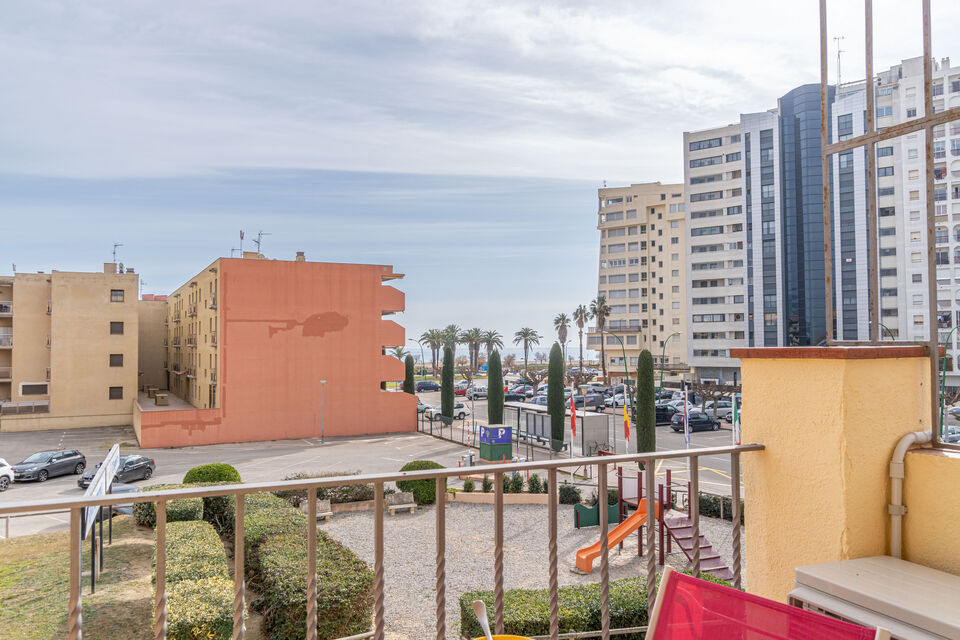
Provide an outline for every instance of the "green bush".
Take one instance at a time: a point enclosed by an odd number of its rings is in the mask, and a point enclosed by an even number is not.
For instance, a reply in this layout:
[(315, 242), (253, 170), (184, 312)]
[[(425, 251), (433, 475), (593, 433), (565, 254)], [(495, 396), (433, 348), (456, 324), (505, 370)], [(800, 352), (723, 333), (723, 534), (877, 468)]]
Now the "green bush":
[[(732, 521), (733, 515), (733, 505), (732, 498), (726, 496), (722, 497), (710, 494), (703, 494), (701, 493), (699, 497), (699, 506), (700, 514), (704, 516), (719, 518), (721, 517), (721, 499), (722, 501), (722, 518), (728, 521)], [(744, 523), (743, 501), (740, 502), (740, 524)]]
[(512, 477), (510, 482), (511, 486), (511, 493), (523, 493), (525, 481), (523, 473), (515, 473)]
[(581, 492), (579, 488), (573, 485), (567, 484), (563, 484), (559, 486), (559, 491), (558, 500), (560, 504), (579, 504), (581, 501)]
[[(214, 496), (203, 498), (203, 518), (214, 526), (218, 533), (228, 533), (232, 534), (235, 522), (235, 498), (231, 496)], [(236, 484), (242, 482), (241, 477), (235, 468), (228, 464), (222, 463), (211, 463), (198, 466), (189, 470), (185, 476), (183, 482), (190, 485)]]
[[(436, 481), (429, 479), (422, 479), (420, 480), (400, 480), (396, 482), (398, 490), (402, 492), (412, 492), (416, 504), (434, 504), (436, 496)], [(441, 469), (445, 467), (435, 462), (427, 460), (415, 460), (404, 464), (399, 471), (411, 471), (435, 469)]]
[(482, 480), (481, 489), (483, 493), (490, 493), (493, 489), (493, 483), (489, 476), (485, 474)]
[(540, 478), (537, 474), (531, 474), (528, 480), (528, 492), (532, 494), (538, 494), (543, 492), (543, 484)]
[(247, 576), (252, 586), (256, 587), (261, 573), (259, 552), (261, 545), (271, 536), (294, 532), (306, 539), (307, 515), (292, 507), (283, 499), (271, 494), (248, 494), (245, 503), (244, 557)]
[[(504, 592), (504, 633), (521, 636), (549, 635), (549, 591), (545, 589), (526, 590), (516, 589)], [(593, 631), (601, 629), (601, 584), (597, 583), (563, 586), (559, 590), (560, 633), (572, 632)], [(609, 582), (610, 627), (617, 628), (645, 626), (647, 622), (647, 597), (645, 577), (631, 577)], [(486, 603), (489, 622), (493, 623), (494, 605), (494, 595), (492, 591), (471, 591), (463, 594), (459, 599), (461, 614), (461, 634), (467, 637), (482, 637), (483, 633), (473, 612), (472, 603), (475, 599)], [(643, 640), (643, 633), (618, 636), (627, 640)], [(726, 582), (709, 575), (702, 575), (705, 580), (729, 586)]]
[[(168, 500), (166, 508), (167, 523), (183, 521), (203, 520), (203, 502), (201, 498), (185, 498), (183, 499)], [(151, 502), (133, 503), (133, 515), (136, 523), (141, 526), (156, 527), (156, 513), (155, 504)], [(179, 484), (159, 484), (141, 488), (140, 493), (145, 492), (184, 488)]]
[(463, 491), (469, 493), (475, 490), (474, 482), (471, 478), (464, 479), (463, 487)]
[(414, 368), (414, 363), (412, 355), (407, 355), (405, 359), (405, 377), (403, 385), (403, 391), (408, 394), (415, 395)]
[[(332, 504), (339, 504), (371, 500), (375, 499), (373, 485), (362, 484), (358, 485), (340, 485), (332, 487), (317, 488), (317, 499), (329, 499)], [(299, 472), (284, 476), (284, 480), (295, 480), (315, 478), (324, 478), (357, 475), (361, 474), (359, 470), (351, 471)], [(286, 500), (296, 507), (300, 507), (306, 500), (306, 490), (285, 490), (274, 492), (274, 494)], [(385, 488), (383, 493), (387, 495), (393, 489)]]
[(183, 480), (183, 484), (212, 483), (225, 482), (238, 483), (242, 482), (241, 476), (233, 466), (225, 463), (209, 463), (192, 468), (186, 474)]
[[(618, 490), (613, 488), (608, 488), (607, 492), (608, 500), (608, 505), (616, 505), (619, 501), (619, 497)], [(592, 507), (596, 505), (598, 500), (598, 495), (596, 491), (594, 491), (586, 502), (585, 504)]]
[(233, 583), (230, 577), (224, 546), (212, 525), (204, 521), (172, 522), (166, 530), (167, 639), (194, 640), (201, 638), (208, 640), (228, 639), (232, 637), (233, 621)]
[(495, 350), (489, 355), (488, 366), (488, 382), (487, 386), (488, 390), (487, 402), (488, 424), (503, 424), (504, 386), (501, 361), (499, 351)]
[(505, 494), (512, 492), (512, 484), (509, 475), (504, 474), (501, 476), (502, 488), (502, 492)]

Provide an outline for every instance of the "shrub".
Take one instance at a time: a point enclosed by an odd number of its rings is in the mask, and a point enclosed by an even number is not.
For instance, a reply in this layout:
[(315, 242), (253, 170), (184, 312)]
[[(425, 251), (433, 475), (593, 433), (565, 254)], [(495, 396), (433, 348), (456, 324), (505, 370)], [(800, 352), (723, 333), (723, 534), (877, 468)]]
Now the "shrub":
[[(186, 498), (182, 499), (168, 500), (166, 507), (166, 515), (168, 523), (184, 521), (201, 520), (203, 516), (203, 502), (201, 498)], [(141, 526), (156, 527), (156, 516), (155, 503), (149, 502), (133, 503), (133, 515), (136, 523)], [(173, 489), (182, 488), (184, 485), (174, 484), (159, 484), (142, 488), (140, 492), (158, 491), (166, 489)]]
[[(329, 499), (332, 504), (339, 504), (371, 500), (375, 497), (372, 485), (362, 484), (358, 485), (340, 485), (332, 487), (318, 488), (317, 493), (317, 499)], [(295, 480), (313, 478), (323, 478), (344, 476), (359, 475), (359, 470), (352, 471), (298, 472), (285, 476), (283, 480)], [(285, 490), (274, 492), (274, 494), (286, 500), (296, 507), (300, 507), (306, 500), (306, 490)], [(384, 488), (384, 495), (388, 494), (392, 489)]]
[(540, 478), (537, 474), (531, 474), (528, 480), (528, 489), (529, 493), (534, 494), (538, 494), (543, 492), (543, 484)]
[(504, 388), (501, 363), (499, 351), (494, 350), (489, 356), (488, 367), (488, 410), (488, 420), (489, 424), (503, 424)]
[[(722, 497), (710, 494), (703, 494), (701, 493), (699, 497), (699, 506), (700, 514), (709, 517), (714, 517), (719, 518), (722, 516), (724, 520), (732, 521), (733, 515), (733, 507), (732, 498), (726, 496)], [(740, 507), (740, 523), (744, 523), (743, 503), (741, 500)], [(722, 515), (721, 513), (721, 499), (722, 500)]]
[(483, 477), (481, 485), (481, 489), (483, 493), (490, 493), (493, 489), (493, 485), (492, 481), (486, 473)]
[(305, 514), (294, 508), (281, 498), (270, 494), (251, 494), (246, 496), (245, 509), (244, 548), (244, 558), (247, 575), (252, 585), (256, 586), (261, 572), (259, 551), (261, 546), (270, 536), (293, 532), (298, 533), (305, 541), (306, 535), (307, 519)]
[(637, 431), (637, 452), (656, 451), (656, 427), (653, 362), (652, 355), (649, 350), (644, 349), (638, 359), (636, 400), (634, 404), (634, 421)]
[(463, 487), (463, 491), (468, 493), (473, 492), (475, 488), (473, 479), (468, 478), (464, 480)]
[(228, 464), (222, 463), (209, 463), (192, 468), (188, 471), (183, 480), (183, 484), (212, 483), (221, 482), (242, 483), (242, 478), (235, 468)]
[[(619, 500), (618, 490), (613, 488), (608, 488), (607, 493), (608, 498), (607, 503), (609, 505), (614, 505), (618, 504)], [(590, 498), (586, 502), (587, 505), (592, 507), (596, 505), (598, 500), (598, 495), (596, 491), (592, 491)]]
[(523, 493), (525, 481), (522, 473), (515, 473), (512, 477), (510, 482), (511, 486), (511, 493)]
[(222, 542), (211, 524), (201, 521), (171, 523), (166, 530), (167, 638), (178, 640), (194, 640), (198, 638), (213, 640), (231, 638), (233, 626), (233, 583), (230, 578), (225, 550)]
[(506, 473), (501, 476), (502, 486), (502, 492), (505, 494), (512, 492), (512, 484), (510, 478)]
[[(214, 526), (218, 533), (232, 533), (235, 522), (235, 498), (231, 496), (215, 496), (203, 498), (203, 518)], [(183, 480), (184, 484), (234, 484), (242, 482), (241, 477), (235, 468), (228, 464), (222, 463), (211, 463), (192, 468), (188, 471)]]
[(441, 416), (452, 419), (455, 400), (454, 383), (454, 354), (451, 348), (445, 346), (443, 354), (443, 367), (441, 373)]
[(548, 378), (547, 406), (551, 421), (551, 445), (553, 450), (557, 452), (562, 450), (565, 437), (565, 427), (566, 405), (564, 393), (564, 367), (562, 350), (559, 344), (555, 342), (552, 347), (549, 355)]
[(545, 477), (542, 481), (542, 493), (547, 494), (549, 493), (549, 480)]
[[(412, 492), (416, 504), (434, 504), (436, 496), (436, 481), (431, 479), (422, 479), (420, 480), (400, 480), (396, 482), (397, 489), (402, 492)], [(407, 463), (401, 467), (400, 471), (410, 471), (436, 469), (441, 469), (445, 467), (435, 462), (427, 460), (416, 460)]]
[(405, 359), (405, 377), (403, 385), (403, 391), (408, 394), (415, 395), (414, 368), (414, 363), (412, 355), (407, 355)]
[(558, 500), (560, 504), (578, 504), (581, 500), (581, 492), (579, 488), (573, 485), (567, 484), (559, 485), (559, 493)]

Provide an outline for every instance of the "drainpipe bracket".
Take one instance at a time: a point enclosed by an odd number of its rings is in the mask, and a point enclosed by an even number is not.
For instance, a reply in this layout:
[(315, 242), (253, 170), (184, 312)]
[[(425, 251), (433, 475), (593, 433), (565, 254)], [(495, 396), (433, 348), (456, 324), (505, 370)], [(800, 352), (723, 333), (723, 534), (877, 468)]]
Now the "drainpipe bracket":
[(906, 514), (908, 510), (905, 505), (888, 505), (888, 509), (889, 515), (898, 516), (902, 516)]
[(901, 461), (897, 462), (890, 462), (889, 467), (889, 475), (891, 478), (904, 479), (904, 462)]

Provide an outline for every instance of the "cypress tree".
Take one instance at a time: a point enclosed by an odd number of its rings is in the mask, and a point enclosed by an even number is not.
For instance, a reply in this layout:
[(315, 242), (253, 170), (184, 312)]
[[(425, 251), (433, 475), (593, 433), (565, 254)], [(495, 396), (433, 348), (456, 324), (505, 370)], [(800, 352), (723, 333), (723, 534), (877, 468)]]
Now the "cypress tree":
[(449, 347), (445, 347), (442, 372), (441, 377), (441, 415), (452, 420), (453, 416), (454, 402), (454, 357), (453, 350)]
[(488, 420), (489, 424), (503, 424), (504, 389), (501, 362), (499, 351), (495, 350), (490, 354), (488, 362)]
[(415, 394), (414, 371), (415, 370), (413, 357), (411, 355), (407, 355), (405, 359), (405, 377), (403, 387), (403, 392), (411, 394)]
[(564, 441), (565, 419), (564, 376), (564, 366), (561, 346), (555, 342), (550, 352), (548, 368), (548, 382), (547, 405), (548, 412), (551, 418), (551, 441), (553, 450), (560, 452)]
[(637, 379), (637, 392), (635, 406), (635, 421), (637, 432), (637, 453), (656, 451), (656, 436), (655, 427), (656, 423), (655, 408), (654, 371), (652, 355), (649, 350), (644, 349), (638, 358)]

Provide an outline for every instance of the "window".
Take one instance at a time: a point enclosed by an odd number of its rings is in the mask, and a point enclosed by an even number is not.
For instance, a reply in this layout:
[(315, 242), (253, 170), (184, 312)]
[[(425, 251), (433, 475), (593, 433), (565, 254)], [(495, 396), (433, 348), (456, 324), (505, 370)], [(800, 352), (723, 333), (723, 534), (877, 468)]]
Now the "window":
[(120, 289), (111, 289), (111, 302), (124, 302), (124, 290)]
[(690, 235), (694, 237), (699, 236), (714, 235), (723, 233), (723, 226), (710, 226), (708, 227), (692, 228), (690, 231)]
[(774, 185), (770, 184), (771, 185), (761, 185), (761, 198), (773, 198), (775, 194)]
[(709, 183), (723, 180), (722, 179), (722, 174), (714, 174), (710, 175), (695, 177), (690, 178), (690, 185)]
[(726, 154), (725, 159), (726, 162), (730, 162), (739, 161), (741, 158), (741, 152), (736, 152), (734, 153)]
[(691, 219), (697, 219), (709, 217), (714, 217), (718, 216), (723, 215), (723, 209), (715, 209), (713, 210), (697, 211), (690, 214)]
[(877, 157), (881, 157), (892, 156), (894, 152), (893, 146), (886, 146), (884, 147), (877, 147)]
[(109, 354), (109, 367), (123, 367), (123, 354)]
[(837, 123), (837, 133), (840, 140), (844, 140), (852, 136), (853, 125), (852, 114), (844, 114), (838, 116)]
[(727, 215), (734, 215), (742, 213), (742, 207), (740, 204), (735, 206), (727, 207), (726, 211)]
[(882, 107), (877, 107), (876, 117), (881, 117), (892, 116), (892, 106), (884, 106)]
[(124, 334), (124, 323), (122, 322), (110, 321), (110, 335), (120, 335)]
[(907, 159), (917, 159), (918, 157), (918, 149), (914, 148), (912, 148), (907, 150)]
[(672, 220), (674, 221), (670, 221), (670, 227), (673, 228), (679, 228), (679, 220)]
[(895, 215), (895, 207), (880, 207), (878, 211), (878, 217), (886, 217)]
[(915, 283), (922, 283), (922, 273), (916, 273), (912, 274), (912, 282)]
[(741, 135), (739, 134), (733, 134), (735, 135), (731, 135), (729, 141), (731, 144), (735, 143), (739, 143), (741, 139)]
[(911, 262), (916, 263), (922, 262), (921, 261), (921, 253), (919, 252), (913, 252), (911, 255)]
[(891, 196), (895, 195), (895, 187), (883, 187), (878, 189), (878, 196)]
[(883, 237), (884, 236), (894, 236), (896, 233), (896, 227), (884, 227), (879, 229), (879, 236)]
[(894, 175), (894, 167), (890, 166), (891, 167), (878, 167), (877, 172), (878, 177), (886, 177)]
[(677, 237), (671, 237), (671, 244), (678, 244), (679, 242), (679, 238)]
[(714, 165), (721, 164), (723, 160), (723, 157), (719, 155), (716, 156), (708, 157), (707, 158), (695, 159), (690, 160), (689, 164), (690, 168), (695, 168)]
[(917, 112), (916, 108), (908, 108), (906, 112), (906, 116), (907, 118), (911, 118), (916, 117), (917, 113)]
[(708, 192), (696, 194), (691, 194), (690, 198), (692, 203), (693, 202), (707, 201), (711, 200), (720, 199), (724, 196), (722, 191), (711, 191), (713, 192)]
[(110, 386), (108, 390), (109, 399), (113, 400), (116, 399), (123, 399), (123, 386)]
[(673, 271), (672, 269), (671, 276), (674, 277), (679, 277), (679, 271), (678, 269), (674, 269)]
[(44, 383), (21, 383), (20, 388), (20, 395), (24, 396), (33, 395), (46, 395), (48, 392), (48, 384)]
[(689, 150), (693, 151), (718, 147), (722, 145), (722, 138), (718, 137), (689, 143)]

